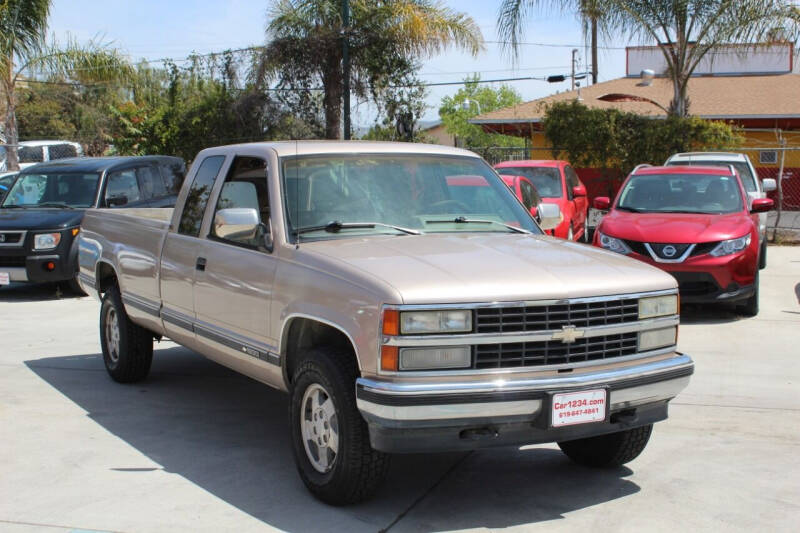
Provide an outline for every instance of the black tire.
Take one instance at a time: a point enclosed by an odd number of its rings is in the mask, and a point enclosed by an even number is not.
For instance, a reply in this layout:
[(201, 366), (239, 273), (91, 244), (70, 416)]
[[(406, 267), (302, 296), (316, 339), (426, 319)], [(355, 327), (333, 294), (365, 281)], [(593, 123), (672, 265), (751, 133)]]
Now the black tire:
[(764, 241), (760, 247), (759, 260), (759, 270), (766, 268), (767, 264), (767, 248), (766, 235)]
[(614, 433), (570, 441), (558, 442), (558, 447), (573, 461), (581, 465), (600, 468), (607, 467), (618, 467), (635, 459), (645, 448), (651, 436), (653, 425), (648, 425)]
[[(308, 352), (299, 363), (295, 371), (290, 394), (289, 417), (293, 452), (300, 477), (312, 494), (324, 502), (333, 505), (342, 505), (360, 502), (372, 496), (385, 479), (389, 465), (389, 456), (371, 448), (367, 425), (356, 407), (355, 394), (355, 382), (357, 371), (351, 354), (345, 351), (330, 349), (313, 349)], [(331, 401), (335, 418), (329, 418), (323, 412), (318, 419), (316, 413), (310, 413), (314, 403), (307, 400), (308, 396), (316, 394)], [(337, 447), (335, 453), (326, 444), (333, 441), (334, 428), (337, 436)], [(326, 431), (322, 448), (312, 441)], [(304, 438), (303, 423), (316, 428), (305, 433), (310, 439)], [(327, 422), (320, 422), (324, 416)], [(320, 408), (317, 412), (326, 411)]]
[(756, 272), (753, 295), (737, 306), (738, 311), (744, 316), (753, 317), (757, 315), (759, 311), (759, 273)]
[(122, 383), (131, 383), (141, 381), (148, 375), (151, 365), (153, 353), (153, 335), (150, 331), (135, 324), (128, 317), (123, 305), (118, 287), (114, 286), (105, 293), (102, 302), (100, 316), (100, 338), (104, 362), (108, 373), (115, 381)]
[(66, 281), (69, 290), (78, 296), (87, 296), (87, 293), (83, 291), (83, 290), (78, 282), (77, 275), (76, 277)]

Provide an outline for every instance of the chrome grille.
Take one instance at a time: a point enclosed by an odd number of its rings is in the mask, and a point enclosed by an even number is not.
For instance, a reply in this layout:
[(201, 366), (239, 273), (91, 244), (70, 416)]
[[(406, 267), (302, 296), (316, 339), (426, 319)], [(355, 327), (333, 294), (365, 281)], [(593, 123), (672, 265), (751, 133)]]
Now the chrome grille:
[(557, 330), (566, 325), (572, 325), (579, 328), (634, 322), (638, 320), (638, 299), (633, 298), (608, 300), (596, 302), (577, 302), (539, 306), (517, 307), (483, 308), (476, 309), (476, 333), (495, 333)]
[(482, 369), (539, 366), (576, 363), (633, 355), (637, 352), (638, 332), (627, 333), (576, 339), (574, 343), (566, 344), (559, 340), (479, 345), (474, 346), (473, 369)]

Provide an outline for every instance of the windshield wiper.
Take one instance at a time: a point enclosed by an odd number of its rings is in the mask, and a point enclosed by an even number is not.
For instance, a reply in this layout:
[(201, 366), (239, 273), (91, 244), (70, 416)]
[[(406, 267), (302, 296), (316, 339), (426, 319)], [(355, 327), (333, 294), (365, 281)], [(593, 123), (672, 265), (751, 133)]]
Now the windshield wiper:
[(378, 227), (383, 227), (390, 228), (403, 233), (414, 235), (421, 235), (420, 231), (394, 225), (377, 222), (343, 222), (335, 220), (325, 225), (303, 227), (294, 231), (298, 234), (317, 231), (325, 231), (331, 233), (337, 233), (343, 229), (368, 229)]
[(8, 204), (10, 205), (6, 205), (0, 206), (0, 208), (4, 209), (19, 208), (23, 208), (23, 206), (15, 204)]
[(43, 202), (45, 203), (34, 204), (30, 204), (31, 206), (36, 207), (49, 207), (60, 208), (73, 209), (75, 208), (71, 206), (63, 203), (53, 202)]
[(462, 224), (469, 223), (492, 224), (500, 225), (517, 233), (523, 233), (528, 234), (532, 232), (517, 227), (493, 220), (473, 219), (469, 219), (463, 216), (459, 216), (453, 219), (439, 220), (426, 220), (425, 223), (428, 224), (453, 223)]
[(619, 210), (627, 211), (637, 213), (641, 213), (646, 212), (646, 210), (625, 206), (617, 206), (616, 209)]

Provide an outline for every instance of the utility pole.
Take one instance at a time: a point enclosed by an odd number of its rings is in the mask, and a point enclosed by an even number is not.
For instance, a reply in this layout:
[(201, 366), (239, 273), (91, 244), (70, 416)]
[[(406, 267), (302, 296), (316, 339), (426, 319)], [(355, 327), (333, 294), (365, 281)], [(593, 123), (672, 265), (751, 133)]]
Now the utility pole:
[(575, 90), (576, 56), (577, 52), (578, 54), (578, 49), (572, 49), (572, 55), (571, 68), (572, 72), (571, 79), (571, 90)]
[(351, 127), (350, 120), (350, 70), (349, 47), (349, 17), (350, 11), (349, 4), (349, 0), (342, 0), (341, 8), (342, 24), (342, 48), (343, 102), (343, 140), (350, 140), (350, 131)]

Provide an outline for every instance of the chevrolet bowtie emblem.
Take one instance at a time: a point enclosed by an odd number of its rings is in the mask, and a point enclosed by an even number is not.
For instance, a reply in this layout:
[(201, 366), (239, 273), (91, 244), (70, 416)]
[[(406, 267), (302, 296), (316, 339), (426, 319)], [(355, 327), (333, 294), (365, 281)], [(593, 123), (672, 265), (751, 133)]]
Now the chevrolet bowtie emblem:
[(562, 326), (562, 332), (557, 332), (552, 335), (552, 340), (560, 340), (564, 343), (567, 344), (575, 342), (578, 338), (582, 338), (584, 335), (584, 330), (577, 330), (573, 325), (569, 325), (565, 326)]

